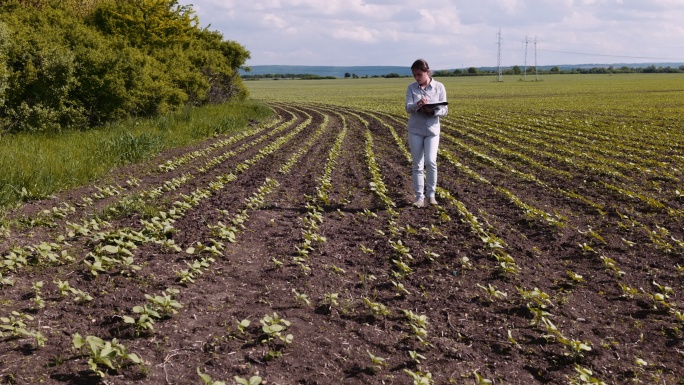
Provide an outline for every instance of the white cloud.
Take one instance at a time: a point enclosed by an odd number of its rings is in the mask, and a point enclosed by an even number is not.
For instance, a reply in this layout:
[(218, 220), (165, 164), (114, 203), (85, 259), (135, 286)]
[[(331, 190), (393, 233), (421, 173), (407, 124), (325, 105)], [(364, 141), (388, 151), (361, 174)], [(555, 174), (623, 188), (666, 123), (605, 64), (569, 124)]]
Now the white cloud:
[[(653, 61), (649, 58), (667, 58), (684, 62), (684, 29), (680, 25), (684, 17), (684, 0), (482, 0), (475, 2), (445, 0), (439, 3), (418, 3), (406, 0), (255, 0), (248, 2), (233, 0), (181, 0), (180, 4), (193, 4), (202, 24), (223, 33), (224, 38), (240, 42), (251, 52), (252, 58), (247, 64), (371, 65), (404, 65), (421, 56), (432, 62), (455, 68), (461, 66), (492, 66), (496, 64), (496, 34), (501, 28), (503, 39), (504, 65), (521, 64), (524, 56), (524, 38), (537, 39), (540, 65), (618, 62)], [(532, 48), (528, 43), (528, 55)]]

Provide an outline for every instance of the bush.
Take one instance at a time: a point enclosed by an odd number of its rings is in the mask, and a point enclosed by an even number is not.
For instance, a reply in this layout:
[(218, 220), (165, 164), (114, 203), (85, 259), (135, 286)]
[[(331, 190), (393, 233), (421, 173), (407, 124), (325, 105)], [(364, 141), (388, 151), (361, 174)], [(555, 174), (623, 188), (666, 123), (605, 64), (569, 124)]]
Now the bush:
[(10, 0), (0, 5), (0, 132), (56, 132), (68, 128), (89, 128), (131, 116), (146, 117), (177, 111), (185, 105), (200, 105), (243, 99), (248, 95), (237, 71), (249, 57), (249, 52), (235, 42), (224, 41), (221, 34), (200, 28), (191, 6), (181, 6), (174, 0), (143, 2), (133, 0), (90, 2), (86, 8), (77, 6), (79, 2), (39, 1), (33, 6)]

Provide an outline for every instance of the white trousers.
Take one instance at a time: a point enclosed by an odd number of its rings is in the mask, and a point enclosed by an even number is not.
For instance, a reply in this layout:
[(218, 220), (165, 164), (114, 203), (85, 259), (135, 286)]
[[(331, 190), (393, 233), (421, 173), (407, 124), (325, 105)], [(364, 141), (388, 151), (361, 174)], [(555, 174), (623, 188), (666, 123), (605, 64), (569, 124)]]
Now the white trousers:
[(434, 135), (426, 136), (410, 133), (408, 133), (408, 140), (412, 158), (412, 180), (416, 199), (425, 199), (425, 197), (435, 197), (436, 192), (437, 174), (437, 158), (439, 139), (439, 135)]

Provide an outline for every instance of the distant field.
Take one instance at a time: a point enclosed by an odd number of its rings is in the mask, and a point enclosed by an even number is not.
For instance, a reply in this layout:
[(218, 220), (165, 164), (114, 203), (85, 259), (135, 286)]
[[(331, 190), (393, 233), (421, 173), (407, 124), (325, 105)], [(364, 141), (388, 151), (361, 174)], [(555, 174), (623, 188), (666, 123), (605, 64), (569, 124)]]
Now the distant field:
[[(504, 76), (504, 82), (496, 82), (494, 77), (456, 77), (436, 78), (446, 85), (449, 98), (455, 113), (490, 112), (546, 113), (551, 112), (562, 114), (583, 113), (587, 111), (600, 114), (616, 114), (644, 118), (679, 118), (684, 104), (684, 76), (680, 74), (623, 74), (619, 75), (551, 75), (541, 76), (539, 81), (534, 81), (534, 75), (529, 75), (524, 83), (519, 77)], [(366, 79), (345, 79), (310, 81), (286, 80), (263, 80), (246, 82), (253, 98), (267, 101), (314, 102), (399, 110), (403, 109), (405, 91), (412, 78), (370, 78)]]
[(410, 164), (405, 131), (404, 92), (411, 78), (248, 82), (252, 97), (269, 107), (273, 115), (251, 114), (234, 130), (235, 111), (222, 106), (192, 112), (207, 119), (159, 120), (156, 128), (217, 133), (208, 140), (167, 151), (145, 163), (123, 167), (94, 183), (44, 199), (25, 202), (0, 217), (0, 383), (131, 384), (159, 385), (203, 383), (361, 385), (504, 384), (508, 385), (683, 384), (684, 368), (684, 79), (681, 75), (545, 76), (538, 82), (507, 79), (501, 84), (484, 77), (443, 79), (449, 93), (450, 114), (442, 120), (437, 206), (412, 208)]

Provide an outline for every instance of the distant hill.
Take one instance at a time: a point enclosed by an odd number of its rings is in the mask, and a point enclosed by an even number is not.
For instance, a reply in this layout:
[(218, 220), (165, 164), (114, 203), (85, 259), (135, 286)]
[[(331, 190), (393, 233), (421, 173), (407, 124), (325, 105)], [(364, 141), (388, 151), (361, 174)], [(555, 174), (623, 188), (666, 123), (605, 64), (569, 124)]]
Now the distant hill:
[(344, 78), (346, 73), (362, 77), (383, 76), (392, 73), (396, 73), (402, 76), (409, 76), (412, 74), (409, 67), (399, 66), (302, 66), (280, 65), (258, 65), (256, 66), (250, 66), (251, 72), (240, 71), (240, 75), (257, 75), (274, 74), (278, 75), (285, 74), (312, 74), (320, 76), (330, 76)]
[[(272, 74), (276, 75), (291, 74), (309, 74), (321, 76), (330, 76), (340, 78), (345, 77), (345, 74), (355, 75), (361, 77), (384, 76), (391, 73), (395, 73), (401, 76), (412, 76), (409, 66), (304, 66), (282, 65), (257, 65), (255, 66), (250, 66), (252, 72), (246, 72), (240, 69), (240, 75), (261, 75)], [(643, 68), (651, 66), (679, 68), (683, 63), (629, 63), (595, 64), (589, 63), (585, 64), (567, 65), (569, 64), (539, 66), (539, 70), (548, 70), (556, 66), (563, 71), (577, 69), (606, 68), (612, 66), (617, 69), (622, 67), (637, 68)], [(476, 67), (480, 71), (497, 71), (497, 67), (486, 66), (488, 67)], [(504, 66), (504, 70), (512, 68), (514, 66)], [(451, 71), (454, 69), (445, 69)]]

